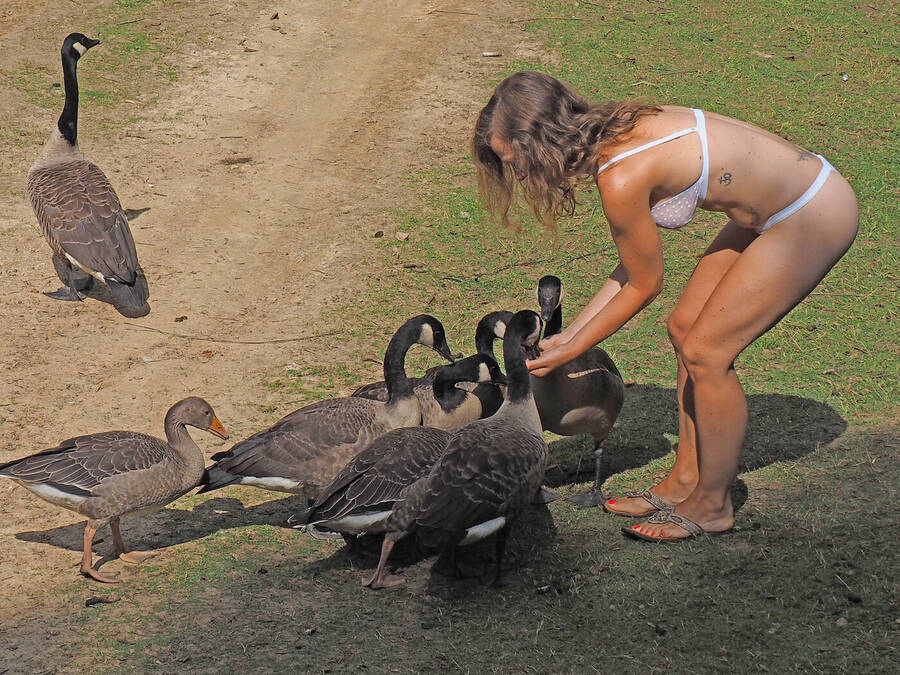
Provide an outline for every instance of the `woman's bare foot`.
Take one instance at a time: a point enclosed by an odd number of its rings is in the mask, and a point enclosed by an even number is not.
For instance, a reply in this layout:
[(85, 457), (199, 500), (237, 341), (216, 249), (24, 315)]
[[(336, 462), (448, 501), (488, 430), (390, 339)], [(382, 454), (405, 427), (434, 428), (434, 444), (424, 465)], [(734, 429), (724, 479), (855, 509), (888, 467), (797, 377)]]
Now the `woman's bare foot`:
[(675, 479), (670, 475), (657, 485), (637, 493), (629, 493), (622, 497), (610, 498), (604, 504), (604, 508), (607, 512), (628, 517), (641, 517), (648, 516), (660, 510), (670, 510), (675, 506), (683, 502), (693, 490), (697, 480), (692, 483), (683, 483)]
[(642, 539), (653, 541), (670, 542), (691, 538), (703, 534), (719, 534), (731, 530), (734, 524), (733, 509), (730, 499), (720, 508), (711, 505), (708, 501), (693, 495), (678, 506), (670, 515), (664, 513), (622, 530), (630, 530), (625, 534), (638, 535)]

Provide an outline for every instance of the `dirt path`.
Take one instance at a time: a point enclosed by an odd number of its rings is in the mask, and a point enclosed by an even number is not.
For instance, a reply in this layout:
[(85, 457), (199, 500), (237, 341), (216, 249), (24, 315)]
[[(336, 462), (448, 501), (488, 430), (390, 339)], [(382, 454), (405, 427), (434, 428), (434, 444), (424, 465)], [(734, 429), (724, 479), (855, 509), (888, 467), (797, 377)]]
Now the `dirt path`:
[[(126, 209), (149, 209), (131, 222), (140, 257), (150, 282), (152, 313), (142, 320), (124, 320), (109, 307), (92, 300), (77, 305), (52, 301), (40, 293), (57, 286), (46, 245), (38, 235), (24, 189), (25, 173), (57, 113), (27, 122), (28, 139), (0, 162), (0, 288), (0, 463), (49, 447), (72, 435), (115, 427), (162, 435), (162, 417), (171, 403), (192, 393), (210, 400), (235, 440), (249, 433), (262, 405), (280, 401), (260, 385), (263, 377), (294, 361), (336, 358), (342, 348), (328, 337), (283, 343), (250, 344), (180, 339), (166, 333), (260, 342), (333, 330), (328, 310), (364, 291), (366, 263), (375, 255), (372, 231), (392, 231), (389, 209), (413, 200), (400, 179), (408, 170), (462, 147), (484, 91), (478, 89), (492, 63), (480, 56), (483, 49), (501, 49), (513, 56), (522, 33), (499, 20), (509, 6), (491, 6), (491, 17), (476, 14), (479, 3), (398, 1), (317, 2), (290, 0), (278, 3), (279, 19), (272, 21), (273, 5), (257, 2), (195, 3), (174, 8), (195, 18), (195, 30), (212, 30), (216, 40), (171, 56), (179, 63), (180, 79), (140, 116), (151, 121), (105, 137), (90, 125), (90, 112), (82, 104), (81, 148), (107, 172)], [(71, 579), (78, 554), (60, 547), (15, 539), (21, 531), (47, 529), (79, 521), (77, 516), (46, 504), (7, 480), (0, 484), (0, 588), (6, 608), (41, 605), (54, 578)], [(53, 3), (13, 2), (0, 13), (0, 64), (14, 63), (24, 45), (49, 68), (57, 67), (57, 37), (29, 38)], [(209, 454), (228, 445), (204, 434), (198, 441)], [(82, 2), (78, 11), (90, 17), (101, 3)], [(82, 65), (104, 58), (100, 47)]]

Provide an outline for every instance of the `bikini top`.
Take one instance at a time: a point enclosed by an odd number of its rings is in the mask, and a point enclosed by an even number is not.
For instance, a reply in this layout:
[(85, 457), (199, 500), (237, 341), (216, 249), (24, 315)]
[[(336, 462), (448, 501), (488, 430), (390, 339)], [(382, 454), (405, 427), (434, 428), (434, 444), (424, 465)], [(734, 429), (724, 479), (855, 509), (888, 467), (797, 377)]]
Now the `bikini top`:
[(598, 174), (614, 163), (645, 150), (694, 132), (698, 133), (701, 144), (702, 158), (702, 168), (700, 176), (694, 184), (678, 194), (657, 203), (650, 210), (652, 218), (658, 226), (670, 229), (677, 229), (687, 224), (692, 218), (699, 202), (705, 198), (708, 186), (709, 162), (706, 126), (703, 112), (698, 109), (691, 109), (695, 116), (696, 126), (678, 131), (615, 156), (596, 170)]

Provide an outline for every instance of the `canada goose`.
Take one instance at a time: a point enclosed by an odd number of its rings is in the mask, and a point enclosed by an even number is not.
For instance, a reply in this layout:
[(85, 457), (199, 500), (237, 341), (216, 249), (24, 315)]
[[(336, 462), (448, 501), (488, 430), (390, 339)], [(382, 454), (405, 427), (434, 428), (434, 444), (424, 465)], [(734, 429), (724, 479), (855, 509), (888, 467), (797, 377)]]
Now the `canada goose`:
[[(320, 494), (313, 505), (306, 511), (293, 516), (287, 521), (296, 527), (308, 525), (319, 526), (351, 535), (378, 533), (384, 531), (384, 522), (403, 489), (428, 473), (443, 451), (450, 434), (444, 430), (426, 426), (395, 429), (379, 437), (347, 464), (344, 468)], [(443, 404), (460, 405), (466, 399), (458, 395), (466, 393), (454, 386), (461, 382), (489, 382), (504, 379), (493, 358), (485, 354), (478, 354), (441, 368), (434, 383), (435, 398)]]
[(229, 451), (212, 456), (217, 462), (203, 475), (201, 492), (207, 492), (234, 483), (249, 485), (277, 491), (304, 494), (311, 501), (354, 456), (379, 436), (394, 428), (420, 425), (421, 411), (404, 370), (404, 358), (411, 345), (416, 343), (431, 347), (447, 358), (450, 354), (442, 324), (432, 316), (420, 315), (405, 322), (391, 338), (384, 357), (384, 371), (390, 397), (386, 403), (358, 397), (343, 397), (316, 402), (291, 413), (272, 426), (235, 445)]
[(126, 551), (120, 532), (120, 518), (124, 515), (145, 513), (162, 507), (196, 487), (204, 471), (204, 455), (185, 429), (187, 425), (208, 431), (224, 439), (228, 435), (208, 403), (201, 398), (189, 397), (171, 406), (165, 418), (166, 441), (140, 433), (124, 431), (113, 431), (70, 438), (56, 447), (0, 466), (0, 477), (10, 478), (50, 503), (72, 510), (88, 518), (85, 529), (81, 573), (102, 582), (117, 583), (117, 573), (105, 574), (93, 568), (92, 543), (97, 530), (108, 523), (112, 531), (115, 555), (127, 562), (137, 564), (152, 556), (154, 552)]
[[(475, 337), (476, 353), (481, 354), (486, 354), (494, 358), (493, 347), (493, 341), (497, 338), (502, 338), (505, 331), (506, 325), (512, 316), (512, 312), (502, 311), (487, 313), (479, 322), (476, 327)], [(387, 389), (384, 381), (379, 381), (360, 386), (350, 395), (383, 401), (387, 401)], [(424, 391), (426, 396), (436, 374), (443, 366), (435, 366), (428, 369), (421, 378), (409, 378), (414, 388), (425, 385)], [(474, 384), (471, 388), (462, 384), (463, 388), (474, 389)]]
[(526, 310), (515, 315), (508, 325), (504, 342), (504, 357), (507, 368), (507, 397), (499, 411), (491, 417), (470, 423), (452, 434), (442, 455), (426, 476), (410, 486), (395, 505), (385, 524), (386, 531), (380, 559), (374, 575), (363, 582), (367, 587), (380, 588), (404, 583), (403, 577), (386, 574), (385, 565), (396, 542), (407, 535), (416, 534), (425, 547), (452, 551), (457, 546), (464, 546), (496, 533), (494, 583), (499, 580), (504, 549), (510, 525), (526, 505), (532, 501), (542, 482), (548, 449), (541, 430), (540, 419), (533, 399), (523, 349), (532, 354), (540, 337), (541, 319), (536, 313)]
[(41, 229), (53, 252), (53, 265), (64, 287), (47, 295), (52, 298), (67, 301), (80, 301), (91, 288), (95, 279), (105, 285), (113, 305), (123, 316), (135, 318), (149, 314), (147, 281), (139, 264), (133, 239), (125, 213), (114, 190), (103, 172), (81, 154), (77, 144), (77, 126), (79, 93), (76, 72), (77, 61), (86, 51), (100, 42), (73, 32), (65, 38), (61, 51), (65, 91), (65, 104), (61, 115), (42, 151), (28, 173), (27, 183), (30, 199)]
[[(543, 377), (532, 377), (531, 382), (543, 429), (564, 436), (590, 434), (594, 440), (595, 470), (595, 484), (590, 490), (566, 499), (581, 508), (596, 506), (605, 501), (601, 489), (601, 462), (603, 445), (623, 405), (625, 394), (624, 382), (614, 363), (604, 350), (596, 346)], [(549, 337), (559, 332), (562, 324), (562, 284), (558, 276), (546, 275), (539, 280), (537, 292), (542, 317), (546, 323), (544, 337)]]

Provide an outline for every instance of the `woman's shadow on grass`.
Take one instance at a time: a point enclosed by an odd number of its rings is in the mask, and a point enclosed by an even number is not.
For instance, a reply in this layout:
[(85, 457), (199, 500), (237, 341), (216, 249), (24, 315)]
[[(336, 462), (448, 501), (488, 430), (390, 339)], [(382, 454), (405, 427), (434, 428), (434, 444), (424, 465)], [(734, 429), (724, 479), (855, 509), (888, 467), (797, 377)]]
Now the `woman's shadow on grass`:
[[(757, 394), (748, 396), (749, 425), (739, 468), (741, 472), (752, 471), (776, 462), (796, 460), (835, 440), (846, 430), (847, 422), (830, 406), (811, 399), (782, 394)], [(678, 432), (676, 390), (649, 385), (634, 385), (627, 389), (623, 409), (604, 447), (601, 479), (644, 465), (671, 452), (673, 446), (667, 436), (676, 437)], [(594, 474), (593, 444), (591, 437), (579, 436), (552, 442), (545, 481), (549, 487), (592, 481)]]

